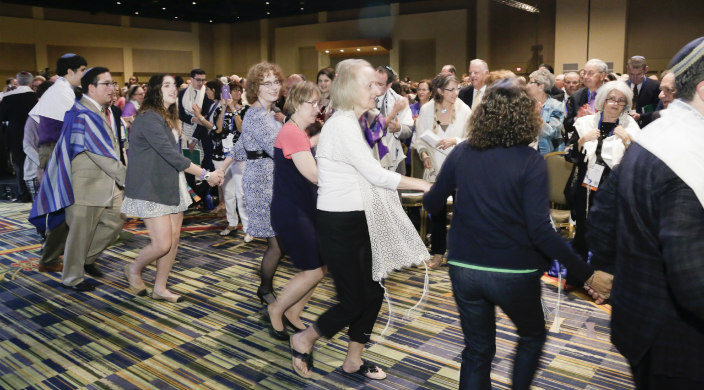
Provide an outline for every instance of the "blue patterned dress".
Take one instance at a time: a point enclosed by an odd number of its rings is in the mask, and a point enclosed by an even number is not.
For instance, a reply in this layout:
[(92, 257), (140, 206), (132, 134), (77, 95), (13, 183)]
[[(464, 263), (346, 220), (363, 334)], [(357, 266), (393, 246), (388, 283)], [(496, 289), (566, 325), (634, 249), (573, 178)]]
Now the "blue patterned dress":
[(242, 180), (244, 197), (249, 217), (249, 221), (246, 233), (258, 238), (274, 237), (275, 233), (271, 225), (270, 208), (273, 192), (274, 144), (282, 124), (274, 119), (273, 114), (268, 112), (262, 107), (251, 106), (243, 119), (241, 136), (235, 145), (230, 155), (237, 160), (246, 160), (246, 151), (264, 151), (272, 158), (264, 158), (247, 160)]

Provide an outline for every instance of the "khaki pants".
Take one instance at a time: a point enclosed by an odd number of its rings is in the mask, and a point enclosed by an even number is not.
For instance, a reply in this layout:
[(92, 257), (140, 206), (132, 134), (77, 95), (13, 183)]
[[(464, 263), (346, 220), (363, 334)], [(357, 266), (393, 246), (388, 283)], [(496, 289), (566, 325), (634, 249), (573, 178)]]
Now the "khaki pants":
[(123, 197), (123, 191), (117, 191), (113, 197), (111, 206), (106, 207), (100, 206), (71, 205), (66, 210), (66, 222), (69, 227), (64, 256), (63, 264), (62, 284), (71, 286), (81, 283), (84, 278), (84, 265), (94, 263), (96, 259), (115, 238), (123, 226), (124, 220), (120, 213)]

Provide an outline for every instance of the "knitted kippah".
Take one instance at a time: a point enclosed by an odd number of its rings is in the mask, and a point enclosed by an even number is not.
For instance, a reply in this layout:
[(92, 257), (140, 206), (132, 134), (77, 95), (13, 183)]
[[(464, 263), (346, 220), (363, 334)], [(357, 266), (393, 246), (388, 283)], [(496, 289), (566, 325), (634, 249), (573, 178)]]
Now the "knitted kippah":
[(674, 56), (669, 65), (669, 66), (676, 78), (686, 71), (690, 67), (695, 63), (704, 57), (704, 37), (700, 37), (690, 42), (686, 45)]

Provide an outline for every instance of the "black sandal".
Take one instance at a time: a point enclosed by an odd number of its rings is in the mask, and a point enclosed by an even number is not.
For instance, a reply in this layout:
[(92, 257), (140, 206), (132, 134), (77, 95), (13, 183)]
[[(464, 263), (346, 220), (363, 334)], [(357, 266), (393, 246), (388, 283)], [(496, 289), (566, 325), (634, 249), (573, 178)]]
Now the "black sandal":
[[(343, 370), (344, 373), (352, 375), (353, 374), (364, 376), (367, 378), (375, 380), (381, 380), (386, 379), (387, 376), (385, 372), (381, 371), (374, 363), (369, 362), (365, 360), (362, 360), (362, 364), (357, 371), (352, 373), (348, 373)], [(379, 376), (383, 374), (383, 377)]]
[[(314, 365), (313, 354), (312, 350), (308, 353), (302, 353), (295, 350), (291, 341), (290, 344), (290, 349), (292, 356), (292, 366), (295, 373), (304, 378), (311, 378), (313, 375), (313, 369)], [(305, 363), (308, 370), (307, 374), (305, 373), (296, 366), (295, 361), (297, 359), (301, 359)]]

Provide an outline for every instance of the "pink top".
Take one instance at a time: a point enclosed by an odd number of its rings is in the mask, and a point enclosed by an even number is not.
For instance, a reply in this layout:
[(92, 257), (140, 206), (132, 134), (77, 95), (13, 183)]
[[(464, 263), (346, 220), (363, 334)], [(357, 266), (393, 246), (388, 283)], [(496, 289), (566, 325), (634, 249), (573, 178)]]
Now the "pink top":
[(281, 129), (276, 139), (274, 147), (281, 149), (285, 158), (290, 159), (292, 154), (303, 151), (311, 151), (311, 143), (306, 133), (298, 128), (293, 122), (288, 121)]

